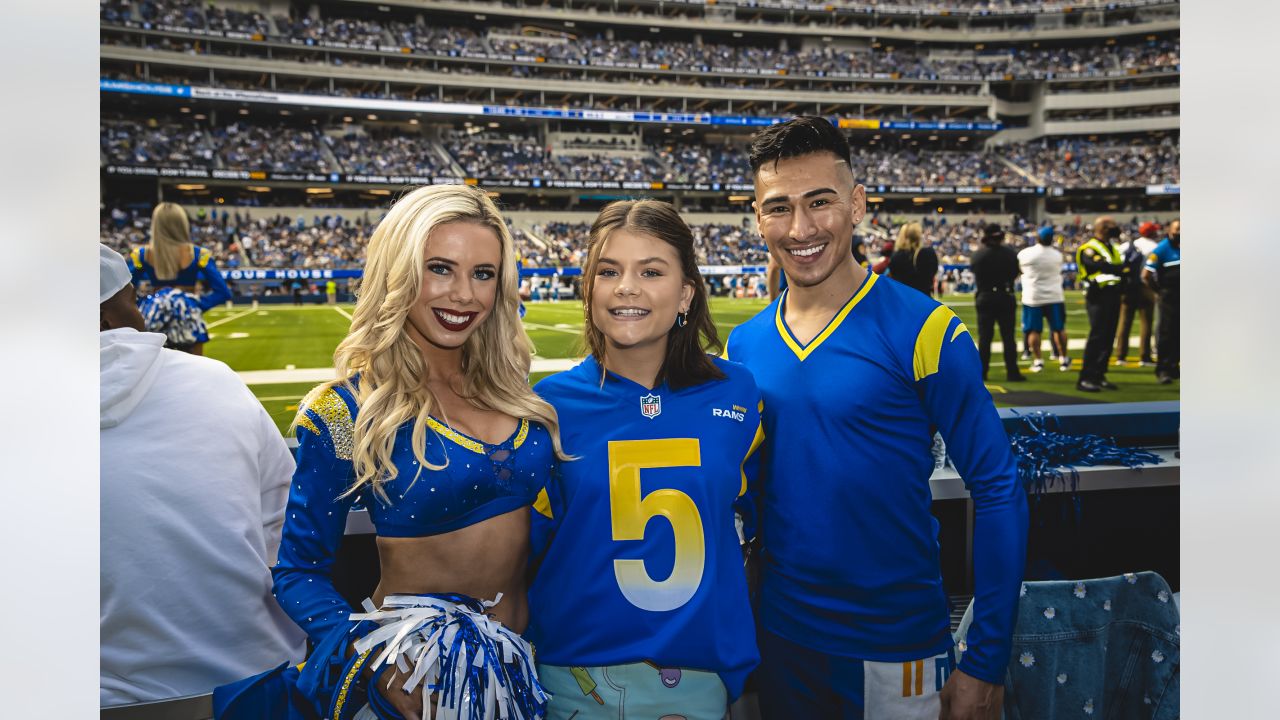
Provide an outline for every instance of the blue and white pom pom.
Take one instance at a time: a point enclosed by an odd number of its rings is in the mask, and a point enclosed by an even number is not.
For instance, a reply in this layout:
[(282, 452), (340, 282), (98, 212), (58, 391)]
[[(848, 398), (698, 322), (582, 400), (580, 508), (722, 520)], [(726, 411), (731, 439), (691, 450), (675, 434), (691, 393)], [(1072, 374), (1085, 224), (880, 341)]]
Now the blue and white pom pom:
[(1038, 495), (1060, 483), (1066, 489), (1070, 478), (1070, 489), (1073, 493), (1078, 488), (1079, 476), (1076, 468), (1100, 465), (1118, 465), (1130, 468), (1161, 463), (1163, 458), (1140, 448), (1120, 448), (1113, 439), (1091, 434), (1069, 434), (1061, 432), (1059, 418), (1052, 413), (1036, 412), (1021, 416), (1023, 428), (1011, 436), (1010, 441), (1017, 460), (1017, 472), (1019, 479), (1027, 491)]
[(190, 346), (202, 341), (207, 335), (207, 330), (199, 304), (199, 300), (195, 296), (174, 287), (165, 287), (140, 300), (139, 305), (147, 331), (160, 333), (165, 335), (170, 346), (179, 347)]
[[(531, 646), (522, 638), (483, 612), (501, 601), (501, 593), (492, 601), (479, 601), (463, 596), (392, 595), (385, 598), (382, 608), (376, 609), (366, 600), (365, 613), (351, 614), (350, 620), (376, 622), (379, 627), (353, 643), (359, 654), (381, 647), (371, 667), (377, 674), (375, 682), (410, 693), (422, 685), (423, 716), (443, 720), (539, 720), (545, 716), (549, 697), (536, 678)], [(431, 693), (437, 694), (433, 716), (431, 708)]]

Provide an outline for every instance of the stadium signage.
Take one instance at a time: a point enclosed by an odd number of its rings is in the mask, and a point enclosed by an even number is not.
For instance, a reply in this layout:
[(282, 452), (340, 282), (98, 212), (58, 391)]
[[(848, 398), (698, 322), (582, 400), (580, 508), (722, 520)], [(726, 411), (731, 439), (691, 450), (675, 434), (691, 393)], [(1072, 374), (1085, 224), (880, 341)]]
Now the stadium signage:
[(925, 185), (904, 186), (892, 185), (876, 185), (873, 191), (881, 193), (928, 194), (1008, 194), (1031, 195), (1044, 195), (1047, 188), (1035, 186), (1026, 187), (1016, 186), (951, 186), (943, 185), (939, 186)]
[(251, 280), (332, 279), (357, 278), (362, 277), (362, 270), (357, 269), (235, 269), (221, 271), (224, 279), (240, 281)]
[[(231, 281), (325, 280), (330, 279), (354, 279), (362, 277), (363, 269), (235, 269), (220, 271), (225, 279)], [(705, 276), (760, 275), (765, 273), (767, 269), (764, 265), (750, 266), (733, 265), (731, 266), (699, 266), (699, 272)], [(573, 277), (582, 275), (581, 267), (520, 267), (520, 277)], [(966, 264), (945, 264), (942, 269), (946, 272), (967, 270), (970, 266)], [(1064, 272), (1073, 272), (1077, 269), (1075, 263), (1068, 262), (1063, 265)]]
[(1146, 188), (1146, 195), (1180, 195), (1180, 185), (1148, 185)]
[(100, 81), (100, 89), (104, 92), (112, 92), (153, 95), (177, 97), (190, 97), (192, 88), (187, 86), (117, 80), (104, 79)]
[[(102, 78), (100, 82), (100, 92), (142, 94), (222, 101), (247, 102), (268, 104), (450, 115), (480, 115), (570, 120), (601, 120), (627, 122), (705, 125), (766, 126), (785, 121), (786, 117), (760, 117), (715, 115), (703, 113), (665, 113), (451, 103), (331, 96), (195, 86), (188, 86), (113, 80)], [(929, 129), (949, 131), (1000, 130), (1003, 123), (942, 122), (930, 123), (928, 128), (919, 123), (832, 117), (833, 122), (844, 123), (844, 127), (862, 127), (849, 122), (876, 123), (876, 129)]]
[[(624, 181), (524, 178), (467, 178), (447, 176), (394, 175), (288, 172), (256, 170), (109, 165), (102, 168), (107, 175), (257, 181), (301, 182), (323, 184), (388, 185), (436, 185), (465, 184), (488, 188), (509, 188), (587, 190), (675, 190), (709, 192), (753, 192), (754, 186), (749, 183), (695, 183), (652, 181)], [(1043, 187), (919, 185), (870, 185), (867, 190), (882, 193), (959, 195), (982, 194), (1029, 195), (1045, 195), (1048, 189)], [(1177, 186), (1149, 186), (1148, 194), (1177, 193)], [(1152, 188), (1165, 188), (1164, 192), (1155, 192)]]

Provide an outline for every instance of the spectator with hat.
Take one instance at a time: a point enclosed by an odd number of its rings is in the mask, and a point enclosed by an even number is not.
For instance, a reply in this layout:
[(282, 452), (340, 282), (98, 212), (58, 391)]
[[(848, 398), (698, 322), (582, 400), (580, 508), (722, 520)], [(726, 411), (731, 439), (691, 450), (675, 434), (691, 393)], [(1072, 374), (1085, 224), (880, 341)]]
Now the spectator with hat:
[(120, 254), (100, 243), (100, 702), (103, 707), (153, 701), (209, 692), (216, 686), (304, 658), (305, 637), (273, 598), (270, 568), (275, 562), (294, 462), (274, 422), (236, 374), (221, 362), (165, 348), (166, 336), (145, 331), (128, 265)]
[(1018, 368), (1017, 346), (1014, 326), (1017, 301), (1014, 292), (1014, 284), (1020, 272), (1018, 254), (1004, 242), (1006, 232), (999, 224), (993, 223), (985, 226), (982, 237), (982, 247), (973, 254), (971, 264), (976, 283), (975, 306), (978, 318), (978, 348), (985, 382), (989, 370), (992, 340), (997, 324), (1000, 330), (1007, 382), (1021, 382), (1026, 380)]
[(1062, 371), (1068, 370), (1071, 363), (1067, 349), (1065, 300), (1062, 278), (1063, 254), (1053, 246), (1054, 228), (1046, 225), (1037, 231), (1037, 243), (1020, 251), (1017, 257), (1022, 277), (1023, 327), (1032, 357), (1031, 372), (1040, 372), (1044, 366), (1041, 356), (1041, 343), (1044, 321), (1048, 320), (1052, 348)]

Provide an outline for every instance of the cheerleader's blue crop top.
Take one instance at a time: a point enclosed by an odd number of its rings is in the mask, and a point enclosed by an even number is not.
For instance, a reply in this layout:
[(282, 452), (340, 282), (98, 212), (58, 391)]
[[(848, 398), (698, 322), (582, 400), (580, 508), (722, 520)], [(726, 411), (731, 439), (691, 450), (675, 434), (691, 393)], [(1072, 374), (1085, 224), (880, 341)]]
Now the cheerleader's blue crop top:
[(383, 500), (369, 488), (341, 498), (354, 481), (352, 458), (354, 421), (358, 410), (353, 393), (344, 386), (315, 389), (303, 402), (303, 412), (297, 424), (297, 464), (286, 509), (277, 565), (273, 568), (274, 592), (283, 609), (316, 641), (352, 611), (333, 586), (329, 573), (345, 531), (348, 512), (357, 501), (366, 507), (378, 537), (426, 537), (450, 532), (523, 507), (531, 508), (539, 491), (545, 486), (556, 461), (549, 433), (541, 424), (522, 419), (511, 437), (499, 444), (488, 444), (467, 436), (434, 419), (428, 419), (425, 456), (433, 465), (446, 465), (442, 470), (420, 469), (411, 447), (412, 420), (402, 425), (397, 432), (392, 459), (398, 470), (397, 478), (383, 484), (387, 499)]
[(135, 286), (144, 281), (148, 282), (153, 288), (194, 286), (197, 281), (203, 281), (210, 292), (199, 298), (199, 305), (202, 311), (206, 311), (231, 299), (231, 293), (209, 249), (193, 245), (193, 260), (189, 265), (179, 271), (175, 278), (166, 280), (157, 278), (154, 268), (147, 259), (145, 247), (133, 249), (126, 260)]

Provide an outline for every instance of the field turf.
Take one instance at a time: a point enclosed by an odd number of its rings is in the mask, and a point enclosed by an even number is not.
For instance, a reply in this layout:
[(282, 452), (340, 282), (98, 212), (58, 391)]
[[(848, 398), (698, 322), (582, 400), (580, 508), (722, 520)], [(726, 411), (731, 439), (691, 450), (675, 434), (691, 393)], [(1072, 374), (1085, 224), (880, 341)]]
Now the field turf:
[[(205, 354), (227, 363), (235, 371), (287, 370), (331, 367), (333, 350), (348, 329), (351, 305), (263, 305), (256, 310), (243, 306), (206, 312), (211, 338)], [(1021, 363), (1029, 382), (1005, 385), (1001, 356), (994, 354), (988, 387), (997, 405), (1010, 406), (1090, 402), (1176, 400), (1179, 396), (1178, 383), (1162, 387), (1155, 382), (1153, 368), (1112, 367), (1107, 376), (1121, 388), (1095, 395), (1074, 390), (1082, 349), (1072, 349), (1073, 372), (1060, 372), (1049, 358), (1047, 338), (1043, 344), (1048, 367), (1039, 374), (1026, 373), (1027, 362)], [(524, 323), (537, 349), (537, 358), (577, 358), (582, 322), (581, 303), (574, 301), (531, 303)], [(316, 382), (308, 380), (249, 384), (281, 429), (286, 428), (296, 412), (298, 401)], [(767, 305), (765, 300), (712, 298), (712, 310), (723, 341), (730, 331)], [(1088, 325), (1080, 293), (1068, 293), (1068, 338), (1084, 340)], [(943, 298), (976, 335), (976, 316), (971, 295), (956, 295)], [(1136, 337), (1130, 351), (1131, 359), (1137, 356)], [(549, 373), (534, 372), (534, 382)]]

